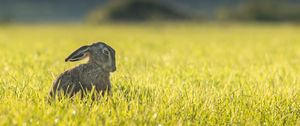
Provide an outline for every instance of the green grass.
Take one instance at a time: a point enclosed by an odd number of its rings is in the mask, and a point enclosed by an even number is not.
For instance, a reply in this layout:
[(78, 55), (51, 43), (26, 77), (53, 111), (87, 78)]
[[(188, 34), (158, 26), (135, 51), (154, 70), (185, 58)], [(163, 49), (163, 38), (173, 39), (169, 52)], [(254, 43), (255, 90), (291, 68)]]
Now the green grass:
[[(21, 25), (1, 26), (0, 31), (0, 104), (0, 125), (133, 125), (264, 125), (300, 125), (300, 26), (285, 24), (192, 24), (141, 24), (137, 25), (129, 24), (91, 26), (69, 25)], [(46, 99), (54, 79), (63, 71), (85, 62), (65, 63), (64, 59), (74, 50), (81, 46), (96, 41), (105, 41), (117, 50), (117, 71), (111, 77), (113, 92), (113, 96), (107, 100), (103, 99), (92, 104), (90, 100), (86, 101), (65, 99), (50, 105)]]

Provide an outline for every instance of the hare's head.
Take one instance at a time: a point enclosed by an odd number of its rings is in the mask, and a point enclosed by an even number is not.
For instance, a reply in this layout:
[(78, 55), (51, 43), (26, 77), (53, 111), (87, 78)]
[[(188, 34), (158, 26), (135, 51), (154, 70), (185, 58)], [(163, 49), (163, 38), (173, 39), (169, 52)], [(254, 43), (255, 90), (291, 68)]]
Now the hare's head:
[(71, 62), (78, 61), (87, 57), (89, 57), (89, 61), (90, 63), (94, 63), (100, 66), (106, 71), (113, 72), (116, 70), (115, 59), (115, 51), (113, 48), (106, 44), (102, 42), (98, 42), (90, 45), (86, 45), (81, 47), (75, 51), (69, 56), (65, 59), (66, 62), (70, 61)]

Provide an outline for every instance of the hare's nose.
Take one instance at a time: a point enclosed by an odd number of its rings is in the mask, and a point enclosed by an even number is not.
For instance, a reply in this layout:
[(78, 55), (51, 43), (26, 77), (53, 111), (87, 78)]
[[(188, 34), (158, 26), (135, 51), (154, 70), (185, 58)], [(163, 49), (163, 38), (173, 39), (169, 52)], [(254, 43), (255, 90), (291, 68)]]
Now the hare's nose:
[(115, 72), (116, 71), (116, 67), (113, 67), (111, 71), (111, 72)]

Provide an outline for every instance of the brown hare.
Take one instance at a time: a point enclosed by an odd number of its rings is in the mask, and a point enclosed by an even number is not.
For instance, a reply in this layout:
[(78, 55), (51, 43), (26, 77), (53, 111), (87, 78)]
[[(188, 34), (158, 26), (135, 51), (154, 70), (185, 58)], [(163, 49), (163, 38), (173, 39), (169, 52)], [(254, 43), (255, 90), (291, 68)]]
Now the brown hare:
[(105, 92), (111, 93), (110, 72), (116, 71), (115, 50), (108, 45), (102, 42), (98, 42), (90, 45), (86, 45), (81, 47), (75, 51), (69, 56), (65, 60), (65, 62), (72, 62), (81, 60), (87, 57), (89, 57), (88, 63), (80, 65), (74, 68), (68, 70), (64, 72), (54, 81), (53, 86), (50, 92), (50, 97), (53, 98), (59, 94), (64, 94), (69, 97), (71, 97), (79, 92), (83, 94), (87, 93), (87, 91), (92, 91), (93, 88), (96, 93), (101, 93), (103, 96)]

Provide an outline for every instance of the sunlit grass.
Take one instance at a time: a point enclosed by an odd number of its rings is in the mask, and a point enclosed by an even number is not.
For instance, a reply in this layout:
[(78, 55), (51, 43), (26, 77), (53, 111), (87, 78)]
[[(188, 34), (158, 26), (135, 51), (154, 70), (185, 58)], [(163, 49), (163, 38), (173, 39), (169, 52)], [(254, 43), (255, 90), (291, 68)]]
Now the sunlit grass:
[[(0, 125), (133, 125), (217, 125), (233, 124), (238, 125), (300, 125), (300, 33), (300, 27), (296, 25), (280, 24), (265, 25), (261, 24), (237, 24), (233, 25), (227, 24), (178, 24), (149, 24), (127, 25), (123, 24), (113, 25), (86, 26), (72, 25), (22, 25), (0, 26), (0, 76)], [(117, 71), (111, 77), (113, 92), (113, 96), (106, 99), (104, 98), (96, 102), (80, 100), (76, 98), (72, 100), (66, 99), (48, 105), (47, 97), (53, 81), (61, 72), (84, 62), (72, 63), (65, 63), (63, 59), (78, 47), (97, 41), (104, 41), (114, 47), (117, 53)]]

